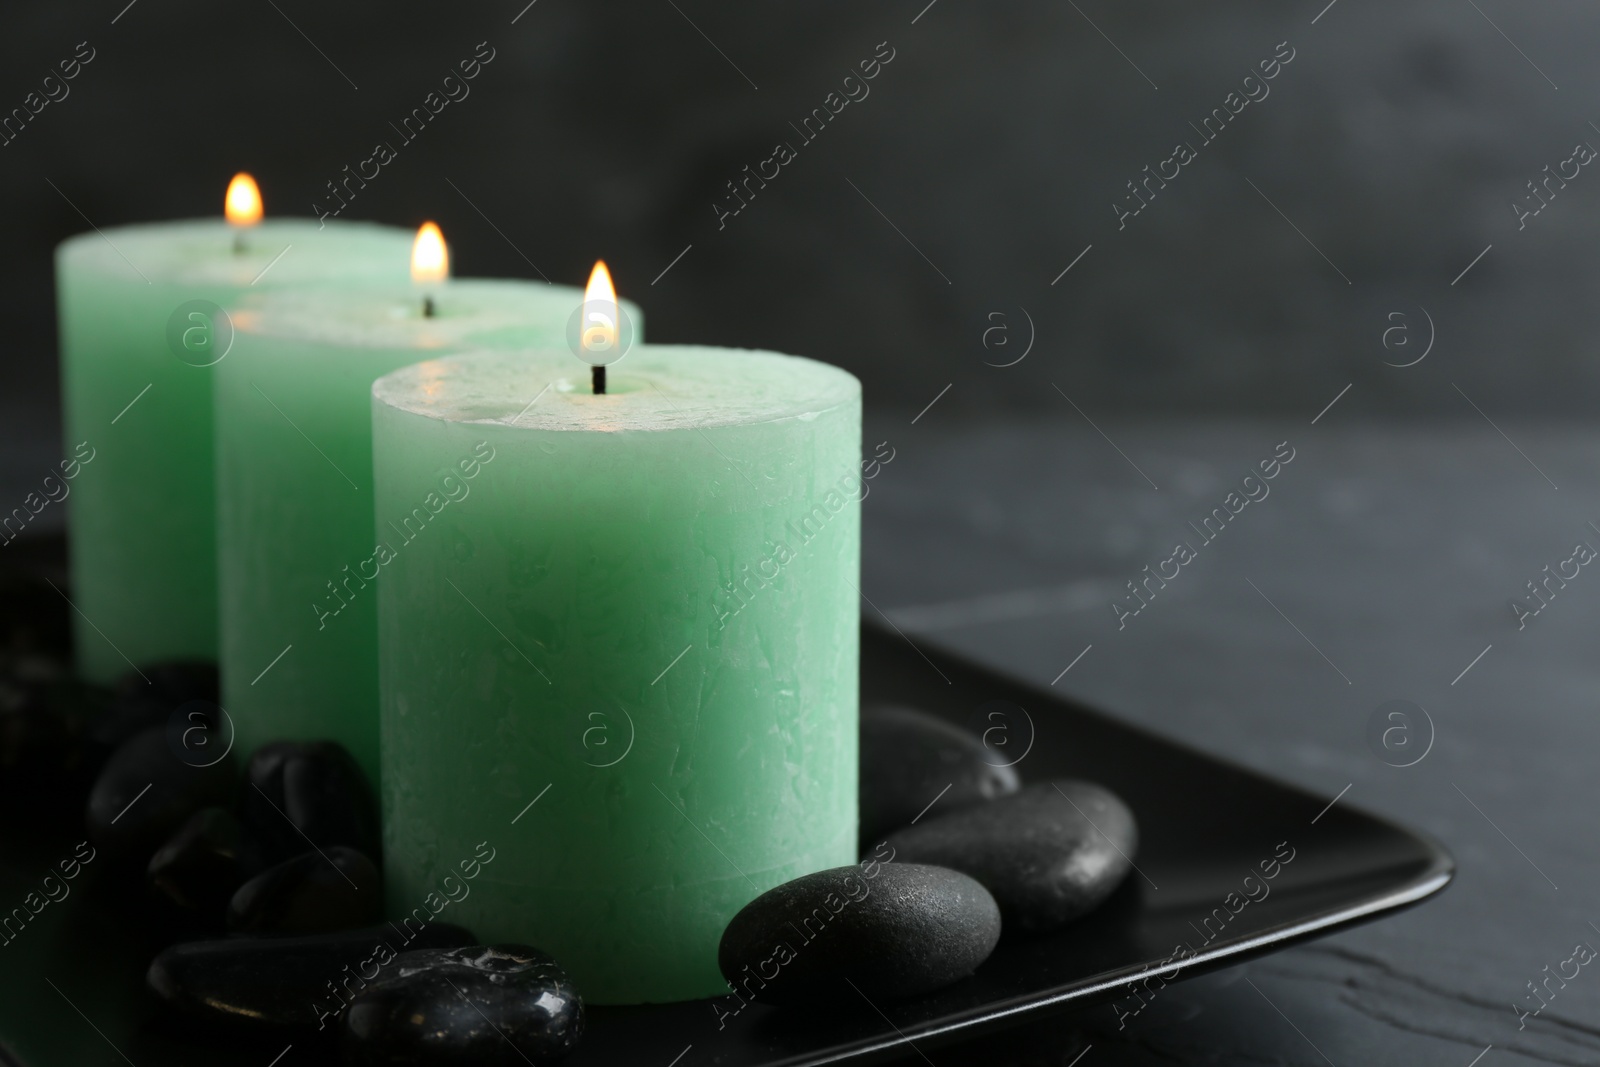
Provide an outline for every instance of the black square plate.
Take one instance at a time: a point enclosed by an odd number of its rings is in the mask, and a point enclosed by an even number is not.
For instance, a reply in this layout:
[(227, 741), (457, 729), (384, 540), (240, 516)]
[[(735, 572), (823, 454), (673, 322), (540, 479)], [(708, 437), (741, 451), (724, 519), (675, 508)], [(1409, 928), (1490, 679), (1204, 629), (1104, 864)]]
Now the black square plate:
[[(879, 1060), (967, 1038), (1066, 1008), (1119, 997), (1136, 1006), (1130, 983), (1212, 970), (1395, 911), (1440, 891), (1453, 877), (1453, 860), (1436, 842), (1372, 816), (1240, 769), (930, 647), (919, 651), (899, 634), (867, 624), (862, 635), (862, 701), (907, 703), (980, 730), (996, 725), (1025, 782), (1078, 776), (1106, 784), (1130, 803), (1142, 831), (1136, 871), (1102, 909), (1050, 937), (1007, 939), (973, 976), (930, 996), (902, 1004), (847, 1004), (817, 1012), (752, 1005), (724, 1020), (712, 1002), (591, 1010), (589, 1033), (566, 1067), (793, 1067)], [(275, 1041), (208, 1035), (161, 1018), (140, 980), (149, 953), (87, 895), (75, 905), (55, 908), (53, 929), (28, 929), (0, 960), (6, 988), (0, 1032), (27, 1067), (103, 1064), (155, 1064), (267, 1063), (283, 1046)], [(338, 1062), (329, 1049), (297, 1040), (276, 1067)], [(11, 849), (0, 888), (26, 892), (30, 863)]]

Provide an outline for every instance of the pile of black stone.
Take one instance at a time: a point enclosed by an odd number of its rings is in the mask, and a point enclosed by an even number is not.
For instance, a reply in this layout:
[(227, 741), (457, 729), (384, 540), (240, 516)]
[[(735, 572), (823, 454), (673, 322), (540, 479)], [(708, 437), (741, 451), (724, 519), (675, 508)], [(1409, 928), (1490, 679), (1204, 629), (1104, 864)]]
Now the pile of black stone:
[(445, 923), (382, 925), (381, 829), (375, 793), (348, 751), (329, 741), (275, 742), (239, 761), (229, 749), (232, 731), (218, 705), (218, 671), (212, 662), (141, 663), (110, 689), (73, 678), (67, 599), (46, 583), (5, 574), (0, 586), (0, 808), (40, 832), (87, 834), (83, 852), (108, 891), (96, 898), (139, 926), (156, 953), (146, 975), (151, 989), (173, 1016), (219, 1029), (325, 1040), (355, 1063), (520, 1064), (554, 1062), (576, 1045), (585, 1024), (582, 1000), (565, 973), (544, 952), (522, 945), (479, 945), (468, 930)]
[[(466, 929), (434, 921), (416, 928), (383, 924), (379, 813), (371, 788), (346, 750), (333, 742), (275, 742), (255, 750), (238, 782), (226, 759), (201, 769), (172, 758), (165, 730), (135, 736), (113, 755), (89, 796), (90, 840), (136, 846), (141, 857), (152, 841), (165, 840), (149, 856), (145, 878), (160, 904), (190, 916), (196, 925), (228, 936), (178, 943), (164, 949), (149, 966), (148, 985), (173, 1009), (210, 1022), (339, 1037), (348, 1060), (366, 1063), (454, 1062), (463, 1064), (549, 1062), (568, 1052), (583, 1032), (583, 1002), (564, 973), (545, 953), (523, 945), (480, 946)], [(130, 800), (145, 787), (158, 803)], [(131, 803), (114, 826), (109, 816)]]
[[(42, 582), (0, 580), (0, 806), (24, 806), (35, 822), (53, 812), (81, 812), (102, 875), (141, 886), (129, 899), (161, 946), (148, 971), (148, 986), (173, 1013), (217, 1026), (335, 1039), (352, 1062), (499, 1064), (553, 1062), (577, 1044), (585, 1025), (582, 999), (556, 961), (532, 946), (478, 944), (466, 929), (436, 921), (416, 931), (382, 923), (381, 830), (374, 792), (349, 753), (332, 741), (276, 742), (238, 762), (230, 751), (214, 663), (174, 662), (142, 665), (109, 690), (73, 678), (66, 598)], [(718, 959), (735, 1003), (814, 1004), (858, 992), (877, 1002), (921, 995), (963, 979), (991, 955), (1003, 931), (1022, 936), (1055, 930), (1100, 906), (1129, 872), (1139, 836), (1131, 811), (1110, 791), (1086, 781), (1056, 780), (1026, 786), (980, 739), (920, 710), (869, 708), (861, 719), (860, 864), (813, 873), (763, 893), (738, 913), (724, 931)]]
[(1054, 931), (1090, 913), (1108, 898), (1130, 871), (1139, 838), (1133, 814), (1119, 798), (1102, 786), (1079, 780), (1056, 780), (1024, 786), (1014, 768), (1001, 761), (982, 739), (924, 712), (900, 706), (865, 709), (861, 718), (860, 796), (861, 864), (809, 874), (760, 895), (737, 914), (723, 933), (718, 963), (732, 990), (731, 1013), (748, 999), (775, 1004), (814, 1004), (862, 995), (875, 1002), (913, 997), (945, 987), (972, 973), (994, 950), (1003, 931), (1023, 937)]

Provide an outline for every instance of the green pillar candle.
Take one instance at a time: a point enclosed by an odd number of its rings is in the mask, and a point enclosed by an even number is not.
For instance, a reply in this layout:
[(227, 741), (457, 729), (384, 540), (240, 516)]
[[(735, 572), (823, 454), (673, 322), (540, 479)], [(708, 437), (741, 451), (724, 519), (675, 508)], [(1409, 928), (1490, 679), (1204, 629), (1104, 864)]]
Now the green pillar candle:
[(815, 361), (764, 352), (641, 345), (611, 369), (606, 395), (592, 395), (588, 369), (568, 355), (489, 352), (438, 359), (386, 375), (372, 389), (378, 523), (412, 514), (429, 493), (458, 496), (388, 563), (378, 587), (386, 886), (395, 919), (459, 893), (460, 867), (484, 841), (496, 853), (492, 868), (443, 914), (488, 941), (528, 942), (554, 954), (593, 1003), (667, 1002), (727, 992), (715, 955), (726, 922), (757, 894), (796, 876), (856, 859), (861, 387), (851, 374)]
[(212, 385), (219, 366), (206, 366), (227, 342), (228, 329), (196, 301), (226, 308), (244, 293), (286, 285), (400, 281), (406, 277), (410, 235), (402, 230), (366, 224), (271, 219), (243, 232), (219, 219), (130, 226), (87, 233), (65, 241), (55, 255), (67, 455), (84, 442), (94, 455), (70, 484), (72, 594), (79, 670), (99, 683), (155, 659), (217, 656), (217, 590), (214, 522)]
[[(233, 353), (216, 368), (218, 531), (223, 692), (241, 753), (272, 740), (328, 738), (344, 744), (376, 785), (378, 761), (375, 546), (396, 533), (373, 527), (370, 391), (375, 378), (451, 347), (562, 343), (568, 320), (581, 304), (581, 291), (542, 283), (460, 279), (448, 282), (353, 291), (302, 289), (250, 297), (233, 311), (237, 332)], [(433, 315), (424, 315), (424, 298), (432, 301)]]

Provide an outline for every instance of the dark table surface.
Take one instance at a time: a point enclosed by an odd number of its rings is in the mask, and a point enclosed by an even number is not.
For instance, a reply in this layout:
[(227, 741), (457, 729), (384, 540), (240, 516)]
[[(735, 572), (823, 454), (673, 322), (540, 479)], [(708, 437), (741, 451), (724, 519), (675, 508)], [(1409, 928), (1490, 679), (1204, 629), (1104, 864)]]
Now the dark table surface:
[[(1579, 941), (1600, 946), (1593, 767), (1600, 735), (1593, 636), (1600, 617), (1600, 578), (1582, 569), (1520, 632), (1509, 602), (1548, 566), (1563, 566), (1580, 540), (1599, 547), (1600, 434), (1584, 427), (1514, 424), (1361, 425), (1359, 396), (1351, 395), (1321, 418), (1241, 424), (1100, 424), (1104, 437), (1067, 405), (1054, 421), (967, 428), (940, 425), (938, 406), (920, 419), (869, 419), (869, 445), (887, 439), (896, 458), (875, 477), (865, 507), (864, 612), (882, 611), (916, 643), (937, 642), (1080, 698), (1217, 755), (1423, 829), (1443, 841), (1459, 861), (1458, 879), (1441, 897), (1396, 917), (1171, 988), (1124, 1027), (1107, 1005), (962, 1048), (924, 1049), (938, 1067), (1014, 1065), (1279, 1064), (1600, 1064), (1600, 972), (1559, 981)], [(1368, 722), (1379, 705), (1399, 698), (1426, 709), (1434, 742), (1412, 767), (1391, 767), (1368, 742)], [(1285, 440), (1296, 456), (1210, 545), (1185, 525), (1198, 522)], [(1110, 601), (1182, 539), (1198, 546), (1197, 557), (1122, 630)], [(1526, 983), (1549, 979), (1548, 1008), (1522, 1022), (1513, 1006), (1538, 1007)], [(1428, 730), (1418, 718), (1412, 741), (1422, 747)]]
[[(1574, 425), (1363, 423), (1359, 391), (1321, 417), (1242, 423), (1099, 423), (1104, 436), (1066, 403), (1058, 419), (967, 426), (930, 411), (869, 417), (867, 453), (891, 454), (864, 501), (864, 613), (887, 615), (914, 643), (939, 643), (1230, 760), (1432, 833), (1456, 855), (1459, 875), (1443, 895), (1401, 915), (1219, 973), (1173, 984), (1124, 1027), (1106, 1004), (962, 1046), (926, 1047), (908, 1059), (944, 1067), (1101, 1067), (1162, 1064), (1409, 1065), (1600, 1064), (1600, 972), (1557, 980), (1579, 941), (1600, 945), (1593, 815), (1600, 791), (1591, 774), (1600, 740), (1593, 633), (1600, 618), (1600, 577), (1582, 568), (1520, 632), (1509, 602), (1547, 565), (1561, 567), (1580, 540), (1599, 547), (1600, 432)], [(1425, 708), (1433, 733), (1418, 718), (1408, 739), (1427, 755), (1407, 768), (1388, 765), (1367, 738), (1377, 708), (1397, 698)], [(1196, 557), (1122, 630), (1109, 604), (1146, 565), (1157, 566), (1180, 540), (1197, 546)], [(1192, 529), (1284, 441), (1295, 455), (1211, 544)], [(1545, 980), (1549, 1006), (1521, 1026), (1515, 1007), (1535, 1007), (1526, 983)], [(12, 444), (0, 467), (19, 478), (26, 465)]]

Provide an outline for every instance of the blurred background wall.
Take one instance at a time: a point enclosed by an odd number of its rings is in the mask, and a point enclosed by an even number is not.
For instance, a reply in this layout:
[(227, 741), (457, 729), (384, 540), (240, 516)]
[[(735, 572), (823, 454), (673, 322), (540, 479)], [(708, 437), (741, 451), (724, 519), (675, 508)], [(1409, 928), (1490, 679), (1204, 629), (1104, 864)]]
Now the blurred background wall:
[[(86, 41), (95, 58), (0, 150), (6, 447), (54, 458), (59, 442), (51, 251), (87, 226), (220, 213), (223, 186), (238, 168), (258, 176), (271, 214), (310, 214), (334, 181), (387, 140), (398, 155), (347, 204), (345, 218), (442, 223), (460, 275), (514, 275), (580, 285), (596, 256), (609, 260), (622, 292), (647, 308), (652, 339), (767, 347), (836, 361), (864, 379), (870, 410), (916, 412), (938, 394), (944, 419), (1067, 414), (1058, 388), (1095, 417), (1314, 413), (1350, 382), (1349, 415), (1476, 418), (1452, 382), (1498, 418), (1580, 415), (1600, 396), (1596, 359), (1600, 171), (1569, 161), (1579, 141), (1600, 145), (1599, 8), (1572, 0), (1528, 7), (1499, 0), (1228, 2), (1199, 5), (957, 0), (759, 5), (687, 0), (317, 4), (302, 0), (97, 0), (81, 4), (9, 4), (0, 21), (0, 114), (15, 108)], [(393, 129), (483, 43), (495, 58), (408, 144)], [(762, 166), (781, 142), (795, 153), (735, 216), (727, 184)], [(1535, 216), (1529, 187), (1548, 167), (1576, 173)], [(808, 142), (800, 122), (849, 90), (857, 94)], [(1127, 182), (1177, 168), (1170, 181), (1133, 200)], [(893, 52), (869, 83), (844, 82), (862, 61)], [(1244, 81), (1264, 61), (1293, 54), (1270, 81)], [(1166, 164), (1186, 141), (1196, 158)]]

